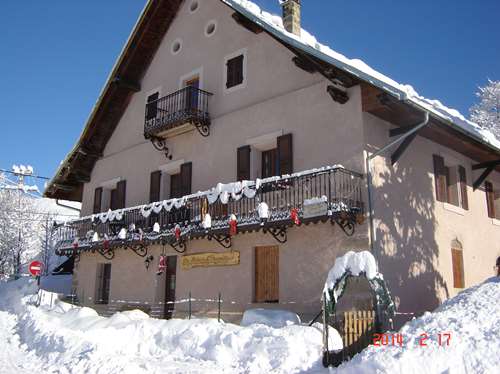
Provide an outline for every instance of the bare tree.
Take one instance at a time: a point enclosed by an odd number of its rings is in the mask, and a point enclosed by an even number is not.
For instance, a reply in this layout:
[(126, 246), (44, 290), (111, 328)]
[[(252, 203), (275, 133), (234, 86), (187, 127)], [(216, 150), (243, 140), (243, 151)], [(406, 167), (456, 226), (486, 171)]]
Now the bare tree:
[(485, 129), (490, 131), (498, 138), (500, 138), (500, 81), (496, 81), (488, 80), (488, 84), (484, 87), (480, 87), (478, 92), (476, 94), (479, 99), (479, 102), (471, 107), (470, 111), (471, 115), (471, 120), (475, 122)]

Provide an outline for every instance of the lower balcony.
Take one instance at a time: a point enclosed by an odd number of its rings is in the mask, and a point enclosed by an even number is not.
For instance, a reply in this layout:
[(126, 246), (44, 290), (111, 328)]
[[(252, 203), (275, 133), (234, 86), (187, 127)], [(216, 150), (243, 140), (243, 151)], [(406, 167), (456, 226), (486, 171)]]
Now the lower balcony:
[(361, 224), (364, 219), (364, 205), (362, 201), (363, 175), (337, 166), (333, 166), (296, 173), (290, 176), (273, 177), (260, 180), (221, 184), (210, 190), (175, 199), (160, 201), (149, 204), (97, 214), (54, 226), (56, 241), (56, 254), (77, 257), (83, 251), (98, 252), (108, 259), (112, 259), (117, 248), (130, 249), (142, 256), (146, 256), (148, 245), (155, 244), (171, 245), (179, 253), (185, 253), (189, 239), (205, 238), (216, 241), (226, 248), (231, 247), (231, 237), (251, 231), (262, 231), (271, 235), (279, 242), (284, 243), (287, 239), (287, 231), (291, 226), (330, 221), (333, 224), (337, 224), (348, 236), (353, 235), (357, 224)]

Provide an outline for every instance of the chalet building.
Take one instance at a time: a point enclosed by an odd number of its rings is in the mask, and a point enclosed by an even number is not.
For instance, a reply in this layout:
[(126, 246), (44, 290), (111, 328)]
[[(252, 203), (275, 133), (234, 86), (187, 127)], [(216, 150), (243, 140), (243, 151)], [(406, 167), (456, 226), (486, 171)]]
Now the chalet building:
[(464, 288), (493, 275), (493, 267), (500, 251), (500, 142), (448, 108), (422, 97), (357, 60), (350, 60), (318, 42), (300, 26), (301, 1), (284, 1), (282, 17), (272, 16), (247, 0), (149, 0), (108, 79), (82, 133), (44, 192), (47, 197), (82, 201), (81, 219), (57, 226), (57, 254), (76, 257), (73, 285), (80, 302), (106, 313), (137, 306), (159, 317), (183, 316), (190, 307), (195, 314), (211, 315), (218, 307), (209, 301), (186, 303), (185, 299), (205, 300), (223, 298), (223, 319), (237, 321), (245, 309), (260, 306), (293, 310), (306, 318), (319, 312), (324, 279), (336, 258), (348, 251), (371, 250), (386, 279), (400, 313), (423, 313)]

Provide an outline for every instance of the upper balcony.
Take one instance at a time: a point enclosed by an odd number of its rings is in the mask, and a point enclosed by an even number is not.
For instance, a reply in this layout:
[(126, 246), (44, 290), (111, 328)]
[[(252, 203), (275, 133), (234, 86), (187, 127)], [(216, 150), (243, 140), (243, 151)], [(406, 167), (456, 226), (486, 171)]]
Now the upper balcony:
[(280, 177), (272, 177), (261, 180), (221, 184), (210, 190), (175, 199), (160, 201), (145, 205), (97, 214), (55, 226), (56, 236), (56, 253), (71, 256), (87, 250), (96, 251), (108, 259), (113, 258), (115, 248), (129, 248), (142, 256), (146, 256), (148, 245), (153, 244), (169, 245), (182, 254), (186, 249), (186, 243), (191, 239), (202, 238), (213, 239), (226, 248), (231, 247), (231, 236), (242, 233), (261, 230), (272, 235), (277, 241), (284, 243), (287, 239), (287, 231), (290, 226), (331, 221), (332, 224), (336, 224), (348, 235), (353, 235), (356, 224), (361, 224), (364, 219), (364, 205), (362, 199), (363, 175), (340, 167), (334, 166), (310, 170)]
[(210, 128), (209, 99), (212, 94), (193, 86), (188, 86), (166, 96), (151, 101), (146, 104), (144, 128), (144, 135), (146, 139), (154, 140), (167, 138), (174, 135), (188, 131), (195, 128), (204, 136), (208, 136)]

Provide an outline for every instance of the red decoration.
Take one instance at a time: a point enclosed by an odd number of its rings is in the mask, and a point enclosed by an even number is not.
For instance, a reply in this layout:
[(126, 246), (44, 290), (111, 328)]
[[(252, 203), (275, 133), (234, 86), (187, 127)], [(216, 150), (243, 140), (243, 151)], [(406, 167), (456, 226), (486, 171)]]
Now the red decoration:
[(104, 250), (107, 250), (105, 251), (109, 250), (110, 246), (110, 242), (108, 238), (106, 237), (103, 242), (103, 246)]
[(301, 223), (299, 218), (298, 211), (296, 208), (292, 208), (291, 211), (290, 215), (291, 219), (295, 225), (300, 225), (300, 223)]
[(176, 240), (179, 240), (181, 235), (181, 229), (179, 225), (177, 224), (175, 227), (175, 234)]
[(76, 239), (74, 240), (72, 245), (73, 245), (74, 250), (77, 250), (79, 245), (78, 238), (74, 238)]
[(157, 273), (158, 275), (162, 274), (165, 270), (167, 265), (167, 260), (166, 256), (162, 255), (159, 258), (158, 270)]
[(233, 214), (232, 214), (229, 221), (230, 231), (230, 235), (232, 236), (237, 234), (237, 220), (235, 215)]

